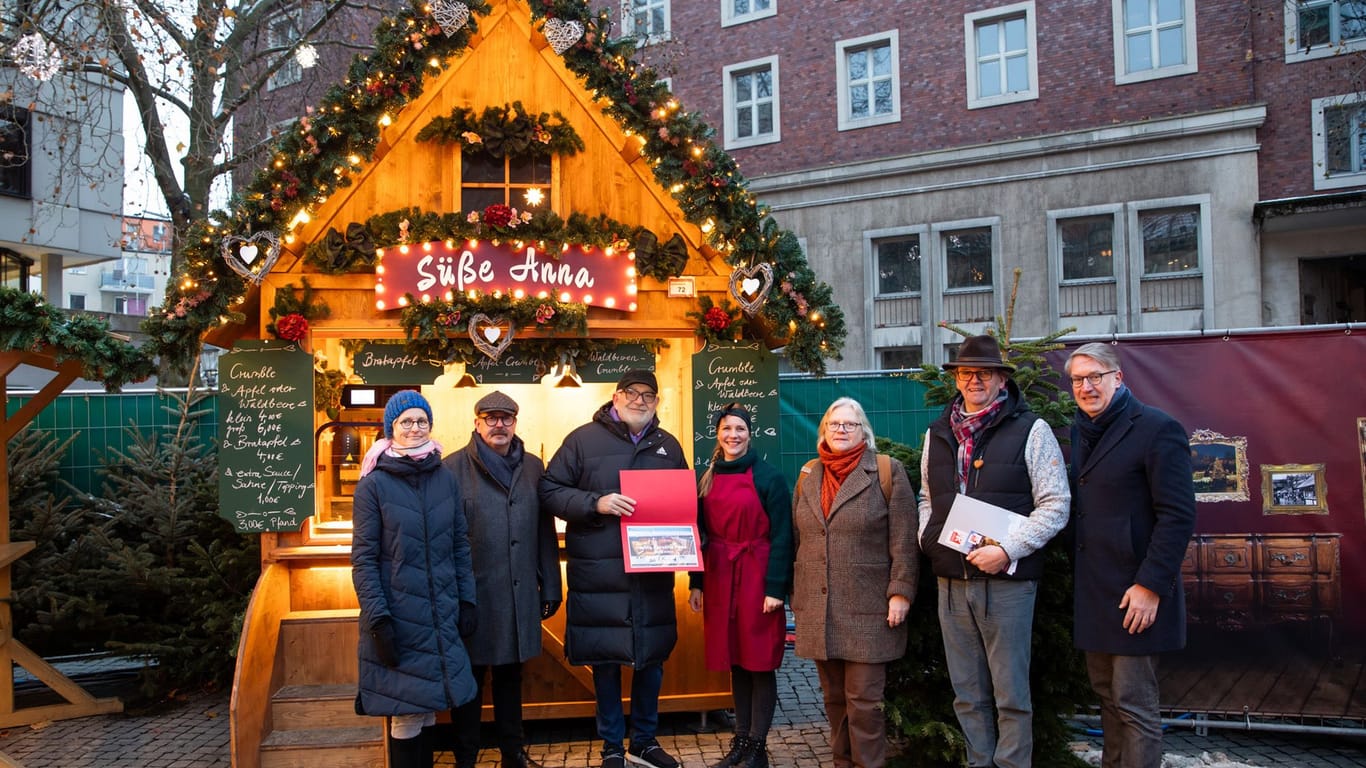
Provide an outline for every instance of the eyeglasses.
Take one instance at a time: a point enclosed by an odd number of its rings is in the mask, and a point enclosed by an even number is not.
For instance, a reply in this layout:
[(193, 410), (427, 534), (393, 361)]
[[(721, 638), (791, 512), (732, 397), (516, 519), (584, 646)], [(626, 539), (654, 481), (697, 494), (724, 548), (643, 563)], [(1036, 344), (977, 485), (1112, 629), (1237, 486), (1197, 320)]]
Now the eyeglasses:
[(838, 422), (833, 421), (825, 423), (827, 428), (831, 432), (851, 433), (862, 429), (862, 424), (857, 422)]
[(617, 390), (625, 395), (628, 403), (639, 401), (647, 405), (655, 403), (658, 397), (656, 393), (648, 391), (643, 391), (628, 389)]
[(398, 426), (405, 430), (410, 430), (415, 428), (424, 430), (430, 428), (430, 421), (424, 418), (418, 419), (413, 419), (409, 418), (397, 422)]
[(511, 426), (515, 424), (517, 416), (509, 414), (502, 415), (496, 414), (487, 414), (480, 417), (484, 424), (490, 427), (505, 426)]
[(1084, 383), (1088, 383), (1093, 387), (1099, 387), (1106, 376), (1111, 374), (1118, 373), (1118, 370), (1111, 370), (1080, 376), (1069, 376), (1073, 389), (1081, 388)]
[(995, 370), (973, 370), (955, 369), (954, 374), (957, 381), (962, 382), (971, 382), (974, 378), (978, 381), (983, 383), (990, 382), (995, 373)]

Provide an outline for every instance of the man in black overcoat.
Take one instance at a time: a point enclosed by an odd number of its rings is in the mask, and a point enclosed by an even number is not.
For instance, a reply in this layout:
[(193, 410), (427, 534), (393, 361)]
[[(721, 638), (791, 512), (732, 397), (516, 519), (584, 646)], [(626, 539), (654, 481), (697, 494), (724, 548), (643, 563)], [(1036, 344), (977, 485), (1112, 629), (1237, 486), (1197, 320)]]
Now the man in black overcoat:
[(1072, 453), (1070, 473), (1075, 541), (1074, 618), (1075, 645), (1085, 652), (1089, 680), (1100, 700), (1104, 738), (1102, 768), (1159, 768), (1163, 752), (1156, 673), (1158, 654), (1184, 648), (1187, 624), (1180, 568), (1195, 524), (1195, 504), (1189, 444), (1185, 429), (1172, 417), (1137, 400), (1125, 385), (1118, 355), (1111, 344), (1091, 343), (1080, 347), (1067, 359), (1066, 370), (1078, 408), (1071, 432)]

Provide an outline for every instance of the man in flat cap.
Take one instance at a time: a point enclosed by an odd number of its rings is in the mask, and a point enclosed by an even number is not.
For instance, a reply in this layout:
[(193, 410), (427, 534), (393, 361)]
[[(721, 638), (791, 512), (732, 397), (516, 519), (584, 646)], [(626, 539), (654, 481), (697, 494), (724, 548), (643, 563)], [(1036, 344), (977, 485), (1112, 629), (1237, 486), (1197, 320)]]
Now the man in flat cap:
[(480, 616), (478, 632), (465, 640), (480, 694), (451, 714), (455, 732), (455, 755), (457, 768), (474, 768), (478, 759), (483, 685), (487, 670), (491, 670), (495, 730), (503, 768), (537, 768), (538, 764), (527, 755), (522, 724), (522, 664), (541, 653), (541, 621), (557, 612), (562, 597), (554, 517), (541, 509), (537, 489), (544, 468), (538, 456), (527, 453), (516, 431), (518, 404), (506, 394), (496, 390), (476, 402), (473, 434), (468, 445), (445, 460), (462, 488), (462, 506), (467, 519)]
[[(1071, 498), (1061, 449), (1049, 425), (1032, 412), (1011, 376), (1016, 366), (1005, 361), (995, 337), (984, 335), (965, 338), (956, 359), (943, 367), (952, 371), (959, 393), (927, 431), (922, 456), (922, 492), (919, 503), (920, 544), (937, 578), (939, 618), (949, 673), (955, 696), (954, 709), (967, 742), (968, 767), (1028, 768), (1032, 763), (1032, 708), (1029, 672), (1034, 604), (1043, 566), (1043, 546), (1066, 525)], [(959, 493), (1006, 509), (1019, 517), (1001, 541), (987, 539), (966, 555), (938, 542), (954, 499)]]
[(551, 460), (539, 484), (542, 506), (567, 522), (565, 542), (568, 588), (566, 623), (566, 655), (570, 663), (591, 666), (595, 686), (597, 730), (602, 741), (602, 768), (625, 768), (627, 728), (622, 706), (621, 665), (632, 665), (630, 753), (633, 761), (661, 768), (676, 768), (679, 763), (657, 743), (658, 707), (664, 664), (677, 641), (673, 572), (625, 573), (619, 519), (632, 515), (636, 500), (619, 493), (621, 469), (675, 469), (688, 467), (680, 442), (658, 425), (658, 381), (650, 370), (631, 370), (620, 377), (611, 401), (601, 406), (590, 421), (569, 434)]

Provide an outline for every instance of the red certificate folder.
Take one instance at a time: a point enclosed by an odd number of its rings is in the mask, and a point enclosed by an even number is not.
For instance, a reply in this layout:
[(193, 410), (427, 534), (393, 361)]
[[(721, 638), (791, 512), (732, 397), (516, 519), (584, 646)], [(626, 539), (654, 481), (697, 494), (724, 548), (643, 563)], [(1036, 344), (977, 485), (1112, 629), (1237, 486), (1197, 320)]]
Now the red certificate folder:
[(691, 468), (665, 470), (624, 470), (620, 472), (621, 494), (636, 500), (632, 516), (621, 518), (621, 536), (626, 572), (673, 571), (702, 571), (699, 533), (697, 527), (697, 495), (696, 476)]

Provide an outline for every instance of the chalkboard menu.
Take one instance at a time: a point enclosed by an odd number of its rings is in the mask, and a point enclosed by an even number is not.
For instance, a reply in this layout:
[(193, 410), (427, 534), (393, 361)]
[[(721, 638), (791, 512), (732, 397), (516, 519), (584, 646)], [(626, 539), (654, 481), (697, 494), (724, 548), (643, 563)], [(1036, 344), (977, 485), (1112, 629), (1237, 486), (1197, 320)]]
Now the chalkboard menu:
[(444, 365), (439, 361), (429, 360), (407, 352), (404, 345), (399, 343), (370, 342), (361, 346), (352, 357), (353, 370), (367, 385), (392, 385), (415, 386), (434, 383), (444, 370)]
[(475, 361), (466, 365), (466, 371), (472, 375), (480, 385), (506, 383), (535, 383), (540, 381), (546, 370), (533, 358), (517, 356), (515, 349), (508, 349), (496, 360), (482, 355)]
[(694, 431), (694, 463), (699, 472), (708, 465), (716, 444), (715, 413), (724, 406), (736, 401), (751, 413), (751, 451), (757, 451), (760, 457), (777, 465), (780, 448), (778, 434), (779, 410), (777, 358), (758, 342), (718, 345), (709, 342), (705, 348), (692, 356)]
[(313, 430), (313, 356), (294, 344), (275, 341), (239, 341), (235, 348), (221, 358), (219, 368), (221, 387), (218, 431), (221, 442), (219, 453), (219, 511), (239, 532), (296, 531), (315, 508), (315, 484)]
[(576, 370), (584, 382), (615, 383), (627, 371), (641, 369), (654, 371), (656, 367), (655, 354), (641, 344), (622, 344), (612, 349), (589, 353), (588, 357), (576, 359)]

